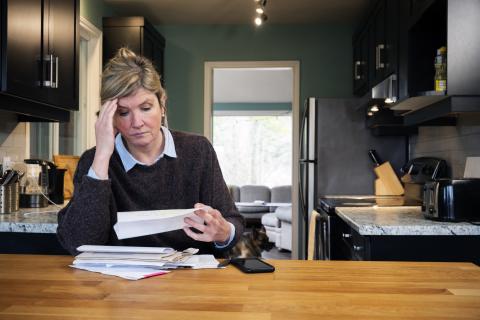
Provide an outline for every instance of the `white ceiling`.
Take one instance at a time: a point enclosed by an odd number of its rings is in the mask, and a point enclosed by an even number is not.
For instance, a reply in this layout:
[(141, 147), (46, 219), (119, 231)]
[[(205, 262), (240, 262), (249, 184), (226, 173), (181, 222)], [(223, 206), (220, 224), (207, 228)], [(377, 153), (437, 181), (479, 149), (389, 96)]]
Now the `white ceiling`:
[[(118, 15), (127, 16), (145, 16), (153, 25), (170, 24), (253, 24), (255, 5), (254, 0), (126, 0), (105, 0), (106, 4), (110, 6)], [(306, 24), (329, 23), (356, 23), (361, 16), (363, 16), (371, 0), (267, 0), (266, 11), (269, 24)]]
[(237, 102), (244, 103), (263, 103), (286, 102), (292, 102), (293, 98), (293, 71), (289, 68), (214, 68), (213, 87), (213, 103), (220, 103), (222, 102), (227, 103)]

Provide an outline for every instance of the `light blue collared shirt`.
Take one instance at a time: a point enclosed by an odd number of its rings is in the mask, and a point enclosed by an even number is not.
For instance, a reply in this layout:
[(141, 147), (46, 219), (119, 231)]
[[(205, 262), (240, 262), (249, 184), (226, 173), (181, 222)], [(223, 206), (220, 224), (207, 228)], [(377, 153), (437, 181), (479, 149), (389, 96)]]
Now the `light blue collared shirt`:
[[(124, 144), (120, 133), (119, 132), (115, 138), (115, 147), (119, 155), (124, 168), (127, 173), (130, 170), (137, 164), (146, 166), (146, 164), (141, 162), (134, 158), (132, 154), (128, 151)], [(164, 135), (165, 141), (164, 149), (162, 153), (158, 156), (154, 162), (155, 163), (165, 156), (165, 155), (172, 158), (177, 158), (173, 137), (169, 129), (163, 126), (162, 125), (161, 129)], [(223, 245), (220, 245), (215, 242), (215, 246), (219, 249), (227, 247), (232, 241), (235, 235), (235, 227), (232, 223), (228, 222), (230, 226), (230, 230), (231, 232), (230, 237), (227, 243)], [(87, 175), (92, 178), (99, 180), (101, 180), (96, 174), (91, 166)]]

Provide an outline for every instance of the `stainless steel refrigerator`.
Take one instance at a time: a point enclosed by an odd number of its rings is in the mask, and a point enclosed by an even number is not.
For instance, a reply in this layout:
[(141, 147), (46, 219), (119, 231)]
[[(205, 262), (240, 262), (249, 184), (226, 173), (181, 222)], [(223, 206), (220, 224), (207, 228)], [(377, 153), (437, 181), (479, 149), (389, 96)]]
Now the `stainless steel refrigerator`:
[(362, 103), (359, 99), (321, 99), (312, 97), (306, 99), (300, 127), (299, 186), (299, 223), (298, 227), (299, 241), (299, 253), (306, 255), (306, 245), (308, 237), (308, 219), (320, 196), (331, 195), (372, 195), (375, 176), (372, 163), (368, 155), (368, 149), (375, 149), (384, 161), (389, 161), (397, 171), (405, 163), (408, 150), (408, 141), (406, 137), (400, 136), (374, 136), (365, 124), (365, 111), (358, 106)]

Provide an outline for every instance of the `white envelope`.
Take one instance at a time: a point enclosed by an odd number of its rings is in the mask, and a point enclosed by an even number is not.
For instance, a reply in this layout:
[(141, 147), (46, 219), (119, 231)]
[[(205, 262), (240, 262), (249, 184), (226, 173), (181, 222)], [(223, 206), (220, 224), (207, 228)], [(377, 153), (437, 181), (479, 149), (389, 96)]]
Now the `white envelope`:
[(118, 212), (117, 215), (117, 223), (113, 226), (119, 240), (120, 239), (124, 239), (148, 235), (166, 232), (181, 229), (186, 225), (184, 222), (184, 218), (189, 217), (198, 222), (203, 224), (203, 219), (194, 214), (194, 211), (199, 209), (191, 209), (158, 210)]

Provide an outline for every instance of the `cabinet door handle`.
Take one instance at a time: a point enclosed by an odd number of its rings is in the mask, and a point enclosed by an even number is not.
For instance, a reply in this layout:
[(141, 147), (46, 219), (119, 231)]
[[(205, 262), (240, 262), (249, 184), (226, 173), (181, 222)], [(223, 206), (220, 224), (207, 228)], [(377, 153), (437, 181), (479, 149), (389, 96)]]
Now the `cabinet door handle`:
[(342, 237), (345, 238), (350, 238), (353, 236), (351, 234), (347, 233), (342, 233)]
[(327, 224), (328, 223), (324, 222), (322, 224), (323, 245), (323, 255), (322, 260), (329, 260), (329, 258), (327, 254), (327, 240), (328, 242), (327, 235)]
[(44, 60), (49, 64), (49, 77), (47, 78), (43, 82), (43, 86), (52, 88), (53, 86), (53, 54), (48, 54), (50, 55), (45, 56)]
[(376, 46), (376, 70), (383, 69), (385, 66), (384, 62), (382, 62), (381, 55), (383, 49), (385, 49), (385, 45), (384, 44), (380, 44)]
[(359, 60), (355, 61), (354, 70), (354, 76), (355, 80), (360, 80), (361, 78), (361, 76), (358, 70), (358, 69), (361, 65), (362, 64), (361, 61), (357, 61)]
[[(57, 55), (55, 58), (55, 82), (52, 81), (52, 88), (58, 88), (58, 80), (59, 64), (59, 58)], [(53, 58), (53, 55), (52, 56)], [(52, 77), (53, 79), (53, 76)]]

